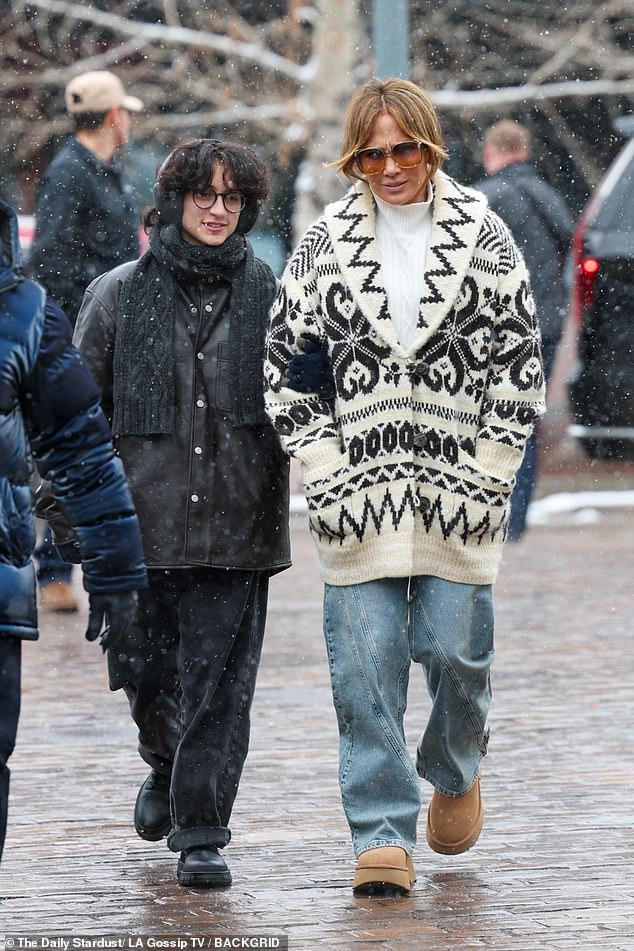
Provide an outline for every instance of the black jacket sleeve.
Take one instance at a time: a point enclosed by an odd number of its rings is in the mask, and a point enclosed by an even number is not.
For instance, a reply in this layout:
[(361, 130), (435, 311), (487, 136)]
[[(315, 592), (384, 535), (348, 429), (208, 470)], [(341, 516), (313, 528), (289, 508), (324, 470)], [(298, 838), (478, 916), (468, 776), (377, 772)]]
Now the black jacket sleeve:
[[(87, 200), (85, 176), (80, 168), (69, 163), (57, 166), (54, 174), (49, 170), (43, 177), (38, 191), (35, 233), (27, 263), (29, 273), (36, 280), (59, 302), (71, 319), (75, 319), (87, 282), (85, 273), (86, 261), (92, 257), (89, 226), (95, 228), (90, 216)], [(78, 245), (79, 236), (84, 236), (81, 251)]]

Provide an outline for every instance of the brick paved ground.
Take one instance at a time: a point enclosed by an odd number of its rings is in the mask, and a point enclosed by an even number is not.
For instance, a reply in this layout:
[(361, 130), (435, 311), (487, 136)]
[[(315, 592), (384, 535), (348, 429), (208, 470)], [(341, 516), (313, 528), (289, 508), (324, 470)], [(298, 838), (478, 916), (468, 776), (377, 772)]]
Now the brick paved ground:
[[(256, 699), (252, 745), (232, 823), (234, 838), (226, 852), (234, 875), (234, 887), (218, 892), (199, 892), (174, 885), (175, 857), (161, 844), (145, 843), (136, 837), (130, 821), (136, 790), (145, 775), (122, 695), (108, 693), (100, 650), (82, 640), (84, 617), (63, 621), (44, 615), (41, 642), (25, 646), (25, 692), (18, 748), (14, 756), (10, 827), (0, 879), (0, 931), (77, 935), (286, 933), (293, 951), (395, 949), (517, 951), (599, 949), (634, 951), (634, 802), (632, 609), (634, 510), (609, 513), (596, 525), (531, 529), (523, 543), (507, 548), (497, 591), (498, 616), (491, 745), (482, 776), (487, 820), (480, 843), (467, 855), (451, 858), (430, 853), (422, 836), (415, 857), (419, 878), (410, 899), (354, 899), (349, 888), (354, 863), (337, 787), (337, 736), (320, 629), (321, 593), (312, 546), (299, 517), (294, 527), (294, 568), (274, 581), (267, 638)], [(421, 676), (412, 679), (408, 737), (413, 749), (428, 708)]]

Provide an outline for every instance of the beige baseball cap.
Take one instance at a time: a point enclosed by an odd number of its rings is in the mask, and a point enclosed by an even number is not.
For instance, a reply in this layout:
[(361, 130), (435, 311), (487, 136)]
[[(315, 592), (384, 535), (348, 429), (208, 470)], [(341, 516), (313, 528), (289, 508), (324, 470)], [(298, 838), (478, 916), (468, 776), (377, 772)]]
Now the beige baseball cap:
[(65, 99), (67, 111), (71, 114), (91, 112), (100, 113), (116, 107), (121, 107), (132, 112), (140, 112), (143, 108), (143, 102), (137, 97), (126, 95), (122, 82), (114, 73), (107, 71), (89, 71), (74, 77), (67, 85), (65, 91)]

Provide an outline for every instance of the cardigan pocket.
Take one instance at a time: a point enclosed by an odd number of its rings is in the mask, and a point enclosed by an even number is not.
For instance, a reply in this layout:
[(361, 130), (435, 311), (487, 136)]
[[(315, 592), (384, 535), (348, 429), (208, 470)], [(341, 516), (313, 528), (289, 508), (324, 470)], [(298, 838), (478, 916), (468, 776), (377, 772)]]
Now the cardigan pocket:
[(463, 450), (459, 448), (457, 470), (460, 475), (464, 495), (462, 501), (457, 500), (454, 512), (454, 529), (466, 542), (467, 537), (491, 534), (496, 535), (506, 521), (508, 513), (508, 506), (514, 482), (500, 479), (483, 469), (475, 458)]
[(351, 502), (352, 498), (349, 479), (350, 475), (350, 465), (348, 453), (343, 453), (340, 457), (316, 468), (303, 467), (302, 473), (308, 510), (309, 525), (312, 532), (336, 539), (343, 539), (355, 532), (356, 523)]

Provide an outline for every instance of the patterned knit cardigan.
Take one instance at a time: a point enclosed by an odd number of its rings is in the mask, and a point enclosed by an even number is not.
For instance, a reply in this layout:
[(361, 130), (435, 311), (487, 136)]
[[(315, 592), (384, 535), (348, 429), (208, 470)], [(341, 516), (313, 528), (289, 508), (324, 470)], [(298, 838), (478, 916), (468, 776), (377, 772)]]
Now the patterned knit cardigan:
[[(330, 585), (346, 585), (391, 576), (431, 575), (468, 584), (491, 584), (497, 575), (506, 528), (509, 498), (528, 436), (545, 407), (539, 336), (526, 266), (505, 224), (489, 209), (484, 196), (439, 172), (435, 175), (431, 233), (416, 335), (409, 350), (400, 345), (388, 310), (375, 234), (375, 205), (367, 184), (357, 184), (307, 231), (286, 269), (271, 315), (265, 366), (267, 410), (289, 454), (301, 460), (311, 530), (318, 549), (323, 580)], [(289, 360), (298, 350), (298, 338), (306, 333), (319, 336), (327, 346), (334, 371), (336, 397), (332, 402), (288, 389), (283, 382)]]

